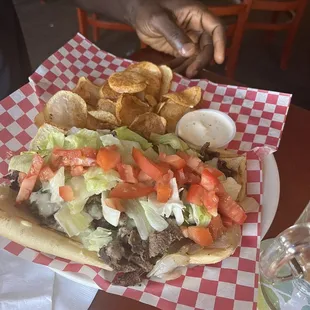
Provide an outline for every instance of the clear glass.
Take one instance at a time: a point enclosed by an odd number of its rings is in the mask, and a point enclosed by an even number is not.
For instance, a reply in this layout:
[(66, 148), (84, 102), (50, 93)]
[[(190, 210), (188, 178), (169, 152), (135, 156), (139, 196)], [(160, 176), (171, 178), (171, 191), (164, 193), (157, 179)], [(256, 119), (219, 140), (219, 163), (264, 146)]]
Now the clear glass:
[[(294, 225), (290, 227), (278, 235), (266, 248), (261, 251), (260, 258), (260, 290), (266, 302), (270, 309), (295, 309), (310, 310), (310, 201), (301, 215)], [(263, 309), (258, 303), (259, 309)]]

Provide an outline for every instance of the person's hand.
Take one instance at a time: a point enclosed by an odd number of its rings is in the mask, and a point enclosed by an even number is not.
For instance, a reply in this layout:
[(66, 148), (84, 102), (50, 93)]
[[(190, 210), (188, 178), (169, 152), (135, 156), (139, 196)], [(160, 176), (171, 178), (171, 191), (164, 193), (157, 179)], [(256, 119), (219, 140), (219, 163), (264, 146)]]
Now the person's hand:
[(176, 71), (181, 73), (185, 72), (186, 76), (193, 77), (211, 61), (213, 57), (216, 63), (220, 64), (224, 61), (225, 55), (225, 30), (219, 19), (210, 13), (205, 5), (194, 0), (141, 0), (139, 6), (135, 6), (131, 11), (129, 18), (129, 22), (134, 26), (140, 39), (146, 44), (150, 46), (154, 49), (177, 57), (170, 65)]

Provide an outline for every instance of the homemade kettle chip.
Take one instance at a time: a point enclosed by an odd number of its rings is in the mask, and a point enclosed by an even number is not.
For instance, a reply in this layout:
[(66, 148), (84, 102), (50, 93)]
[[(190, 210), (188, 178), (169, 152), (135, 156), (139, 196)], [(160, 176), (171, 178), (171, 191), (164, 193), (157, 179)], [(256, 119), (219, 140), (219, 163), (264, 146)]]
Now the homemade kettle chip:
[(44, 117), (46, 122), (57, 127), (64, 129), (69, 129), (75, 127), (83, 128), (86, 126), (87, 116), (87, 107), (86, 103), (83, 98), (76, 94), (70, 91), (61, 90), (51, 97), (46, 104), (44, 111)]
[(132, 123), (129, 128), (134, 131), (148, 138), (150, 137), (151, 133), (161, 134), (159, 135), (165, 134), (167, 121), (162, 117), (157, 114), (151, 112), (147, 112), (136, 117), (134, 121)]
[(116, 107), (116, 115), (117, 119), (121, 122), (121, 124), (129, 127), (136, 117), (140, 115), (150, 111), (152, 109), (151, 108), (148, 104), (143, 102), (136, 97), (130, 94), (124, 94), (122, 95), (121, 95), (117, 102)]
[(82, 97), (88, 105), (95, 106), (96, 106), (97, 102), (100, 97), (100, 87), (94, 84), (84, 77), (80, 77), (78, 83), (74, 89), (71, 91)]
[(109, 112), (115, 115), (116, 115), (116, 103), (109, 99), (99, 99), (98, 103), (97, 104), (98, 109), (104, 111)]
[(167, 66), (166, 65), (163, 65), (159, 66), (159, 70), (160, 69), (162, 74), (162, 78), (160, 92), (160, 99), (166, 94), (168, 93), (171, 87), (173, 77), (173, 73), (171, 69)]
[(119, 93), (137, 93), (143, 91), (146, 87), (147, 86), (145, 77), (143, 75), (136, 72), (126, 71), (122, 72), (118, 72), (111, 75), (108, 80), (109, 85), (111, 89)]

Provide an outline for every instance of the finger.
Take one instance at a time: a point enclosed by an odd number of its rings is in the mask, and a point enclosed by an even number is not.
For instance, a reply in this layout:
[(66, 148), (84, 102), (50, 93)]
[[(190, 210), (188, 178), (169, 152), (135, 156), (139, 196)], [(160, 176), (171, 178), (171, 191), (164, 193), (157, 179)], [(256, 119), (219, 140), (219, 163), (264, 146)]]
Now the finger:
[(213, 47), (212, 38), (206, 33), (205, 33), (201, 36), (200, 47), (201, 45), (201, 50), (192, 63), (187, 69), (186, 72), (186, 76), (190, 78), (198, 74), (198, 72), (207, 66), (207, 65), (211, 60), (213, 56)]
[(182, 28), (178, 26), (166, 12), (162, 11), (160, 14), (154, 15), (152, 22), (152, 26), (159, 32), (163, 35), (170, 45), (181, 55), (185, 57), (189, 57), (196, 53), (196, 46), (186, 34)]
[[(187, 72), (187, 68), (192, 64), (195, 59), (196, 56), (191, 56), (193, 57), (188, 58), (182, 63), (177, 67), (173, 69), (173, 71), (180, 74), (185, 74), (183, 73)], [(193, 76), (187, 76), (190, 78)]]
[(165, 64), (173, 70), (182, 64), (187, 58), (183, 57), (179, 56), (181, 57), (177, 57), (170, 61), (171, 62), (169, 62)]
[(225, 58), (225, 47), (226, 43), (225, 30), (223, 26), (222, 25), (218, 25), (213, 31), (212, 35), (213, 39), (214, 53), (214, 58), (216, 62), (216, 63), (221, 64), (224, 62)]
[(215, 61), (219, 64), (223, 63), (223, 62), (225, 58), (225, 45), (226, 43), (225, 28), (217, 17), (213, 15), (208, 12), (204, 12), (201, 23), (203, 27), (203, 28), (208, 34), (212, 36), (213, 43), (214, 47), (214, 57)]

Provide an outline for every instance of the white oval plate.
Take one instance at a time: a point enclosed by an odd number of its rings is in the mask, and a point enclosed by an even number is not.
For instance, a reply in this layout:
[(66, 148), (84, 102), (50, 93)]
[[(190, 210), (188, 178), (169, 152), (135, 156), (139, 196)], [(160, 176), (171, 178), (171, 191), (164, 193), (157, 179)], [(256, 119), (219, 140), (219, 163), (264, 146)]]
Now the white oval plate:
[[(263, 164), (263, 191), (262, 214), (261, 235), (261, 239), (264, 237), (272, 223), (278, 206), (280, 190), (280, 185), (278, 168), (273, 154), (272, 154), (265, 157)], [(87, 276), (82, 274), (70, 272), (61, 271), (53, 268), (49, 268), (57, 273), (71, 280), (81, 284), (95, 288), (100, 289), (100, 287), (93, 281)]]

